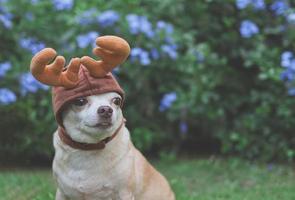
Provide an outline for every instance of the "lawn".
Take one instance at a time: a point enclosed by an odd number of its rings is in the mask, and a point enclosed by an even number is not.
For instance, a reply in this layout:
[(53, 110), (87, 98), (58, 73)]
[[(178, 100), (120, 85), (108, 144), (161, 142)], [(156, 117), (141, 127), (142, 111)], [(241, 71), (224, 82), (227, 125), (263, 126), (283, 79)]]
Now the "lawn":
[[(176, 194), (178, 200), (291, 200), (295, 199), (295, 173), (291, 167), (284, 165), (278, 165), (256, 164), (236, 159), (218, 159), (213, 158), (209, 159), (201, 159), (189, 160), (185, 159), (161, 162), (157, 161), (153, 162), (156, 167), (168, 178)], [(55, 186), (51, 176), (50, 170), (1, 170), (0, 175), (0, 200), (47, 200), (54, 199)]]

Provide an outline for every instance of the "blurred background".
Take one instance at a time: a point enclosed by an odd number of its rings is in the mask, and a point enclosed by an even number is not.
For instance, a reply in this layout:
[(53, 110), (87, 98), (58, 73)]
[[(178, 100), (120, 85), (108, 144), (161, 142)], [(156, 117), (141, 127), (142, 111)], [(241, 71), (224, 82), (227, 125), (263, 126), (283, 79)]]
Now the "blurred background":
[(0, 0), (0, 161), (2, 166), (50, 166), (53, 157), (52, 134), (57, 126), (52, 113), (50, 88), (37, 82), (28, 71), (32, 56), (42, 48), (51, 47), (68, 60), (72, 57), (90, 55), (96, 37), (109, 34), (121, 36), (128, 41), (132, 49), (131, 54), (127, 62), (113, 72), (126, 93), (127, 98), (124, 107), (124, 114), (128, 121), (126, 126), (130, 129), (133, 142), (147, 157), (173, 159), (197, 157), (207, 155), (241, 158), (252, 161), (291, 163), (295, 158), (295, 80), (295, 58), (294, 54), (295, 26), (295, 2), (291, 0), (210, 0), (197, 1), (173, 0), (91, 0), (85, 1), (69, 0)]

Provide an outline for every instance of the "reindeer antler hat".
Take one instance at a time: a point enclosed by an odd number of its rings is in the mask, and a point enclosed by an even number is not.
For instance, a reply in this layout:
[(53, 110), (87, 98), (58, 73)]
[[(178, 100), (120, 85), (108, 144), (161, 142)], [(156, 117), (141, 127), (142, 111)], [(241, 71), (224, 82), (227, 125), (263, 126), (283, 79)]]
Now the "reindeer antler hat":
[[(103, 36), (97, 38), (96, 41), (97, 47), (93, 49), (93, 53), (101, 58), (101, 60), (97, 61), (87, 56), (82, 57), (81, 59), (77, 58), (73, 58), (68, 66), (64, 68), (65, 62), (65, 58), (62, 56), (56, 56), (57, 54), (55, 50), (51, 48), (45, 48), (35, 55), (32, 59), (30, 69), (34, 77), (41, 82), (48, 85), (53, 86), (52, 95), (53, 108), (57, 122), (58, 122), (59, 126), (63, 127), (63, 125), (61, 113), (67, 104), (76, 98), (105, 93), (106, 92), (116, 92), (121, 95), (124, 100), (124, 92), (111, 73), (111, 70), (126, 60), (130, 52), (130, 48), (127, 42), (121, 38), (114, 36)], [(52, 64), (47, 64), (53, 60)]]

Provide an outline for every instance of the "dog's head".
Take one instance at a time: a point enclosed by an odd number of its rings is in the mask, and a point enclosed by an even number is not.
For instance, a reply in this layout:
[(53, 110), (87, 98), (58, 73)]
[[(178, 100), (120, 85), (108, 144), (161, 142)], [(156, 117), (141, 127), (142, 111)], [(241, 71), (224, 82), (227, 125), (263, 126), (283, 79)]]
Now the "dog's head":
[(97, 47), (93, 48), (93, 53), (101, 59), (99, 61), (87, 56), (72, 59), (68, 66), (64, 68), (65, 60), (64, 56), (58, 56), (55, 50), (51, 48), (46, 48), (37, 53), (32, 59), (30, 68), (33, 76), (42, 83), (53, 86), (52, 95), (53, 93), (53, 108), (57, 122), (60, 127), (64, 127), (73, 140), (80, 142), (91, 143), (96, 142), (100, 139), (107, 137), (115, 131), (121, 124), (123, 120), (122, 112), (120, 108), (124, 92), (115, 79), (111, 72), (115, 67), (121, 65), (127, 58), (130, 52), (130, 46), (124, 39), (114, 36), (103, 36), (96, 39)]
[(84, 97), (80, 97), (73, 100), (69, 103), (62, 113), (63, 124), (67, 132), (73, 140), (81, 142), (96, 142), (107, 137), (111, 136), (121, 124), (123, 120), (123, 116), (121, 108), (122, 102), (122, 97), (118, 93), (114, 92), (108, 92), (106, 93)]

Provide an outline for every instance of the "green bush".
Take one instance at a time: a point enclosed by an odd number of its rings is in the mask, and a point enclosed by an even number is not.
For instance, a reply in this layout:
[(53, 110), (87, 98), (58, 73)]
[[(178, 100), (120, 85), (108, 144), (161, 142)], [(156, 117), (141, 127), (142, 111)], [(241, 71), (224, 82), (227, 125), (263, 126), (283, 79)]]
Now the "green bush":
[[(76, 56), (91, 55), (92, 46), (97, 35), (115, 34), (124, 38), (130, 43), (133, 50), (129, 59), (123, 66), (114, 72), (127, 95), (124, 111), (136, 145), (145, 152), (186, 149), (186, 143), (196, 143), (202, 138), (221, 141), (220, 151), (225, 154), (237, 154), (250, 159), (277, 160), (293, 160), (295, 156), (295, 140), (293, 136), (294, 112), (294, 98), (286, 92), (285, 83), (279, 78), (283, 70), (280, 63), (283, 52), (294, 50), (294, 19), (289, 16), (293, 13), (292, 2), (275, 0), (269, 1), (223, 1), (219, 0), (195, 1), (152, 0), (100, 1), (12, 0), (8, 1), (2, 0), (0, 5), (0, 46), (0, 89), (7, 88), (14, 93), (0, 90), (0, 131), (0, 155), (5, 158), (9, 154), (29, 160), (38, 155), (52, 156), (51, 137), (56, 125), (51, 110), (50, 94), (48, 88), (36, 82), (27, 73), (32, 55), (45, 46), (54, 48), (68, 59)], [(283, 2), (284, 7), (278, 7), (278, 2)], [(291, 85), (288, 81), (287, 88)]]

